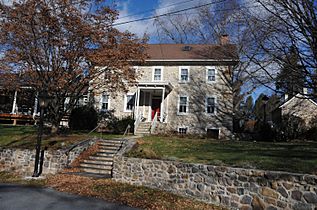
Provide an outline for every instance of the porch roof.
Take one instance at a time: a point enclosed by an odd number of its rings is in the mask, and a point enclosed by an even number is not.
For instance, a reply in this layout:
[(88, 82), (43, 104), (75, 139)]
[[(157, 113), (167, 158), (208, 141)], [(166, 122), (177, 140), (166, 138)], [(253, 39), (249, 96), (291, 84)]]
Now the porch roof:
[(146, 88), (144, 87), (149, 88), (154, 88), (152, 89), (159, 88), (165, 88), (169, 91), (171, 91), (173, 88), (172, 84), (169, 82), (139, 82), (137, 86), (141, 88), (143, 87)]

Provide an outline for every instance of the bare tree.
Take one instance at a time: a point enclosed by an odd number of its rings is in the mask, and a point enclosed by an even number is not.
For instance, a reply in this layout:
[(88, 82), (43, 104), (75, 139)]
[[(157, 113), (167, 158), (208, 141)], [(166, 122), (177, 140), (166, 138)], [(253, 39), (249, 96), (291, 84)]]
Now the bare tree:
[[(307, 88), (310, 90), (304, 95), (311, 98), (316, 98), (317, 86), (317, 18), (316, 14), (317, 10), (317, 1), (313, 0), (301, 0), (297, 1), (289, 0), (273, 0), (265, 1), (255, 0), (263, 9), (262, 13), (251, 12), (248, 21), (255, 24), (251, 24), (250, 37), (253, 43), (252, 48), (253, 53), (249, 55), (250, 61), (257, 65), (260, 70), (263, 77), (270, 81), (274, 81), (280, 73), (280, 70), (287, 66), (289, 74), (296, 75), (297, 73), (299, 79), (304, 78), (304, 83), (302, 88)], [(290, 54), (295, 54), (298, 60), (296, 63)], [(293, 90), (284, 90), (281, 92), (288, 92)], [(274, 86), (270, 88), (277, 91)], [(302, 75), (298, 75), (299, 69)]]
[[(246, 54), (249, 54), (249, 45), (252, 43), (246, 38), (249, 34), (249, 22), (245, 20), (248, 18), (248, 10), (243, 7), (243, 5), (236, 0), (228, 0), (223, 2), (201, 8), (191, 13), (186, 13), (164, 17), (156, 20), (155, 24), (158, 29), (158, 34), (163, 42), (184, 43), (217, 44), (223, 34), (229, 35), (230, 41), (235, 44), (236, 48), (235, 50), (238, 54), (240, 58), (240, 63), (233, 69), (231, 69), (230, 74), (224, 74), (228, 84), (232, 89), (234, 100), (233, 108), (235, 116), (241, 118), (239, 108), (240, 104), (244, 99), (248, 95), (261, 84), (256, 79), (255, 81), (254, 76), (260, 69), (253, 69), (254, 65)], [(223, 54), (233, 53), (225, 50)]]
[[(52, 99), (48, 109), (51, 123), (57, 129), (64, 114), (72, 110), (89, 82), (106, 74), (108, 78), (100, 84), (109, 89), (124, 90), (127, 84), (135, 83), (136, 75), (131, 66), (131, 60), (143, 62), (145, 56), (143, 50), (146, 40), (137, 38), (134, 34), (119, 31), (112, 26), (118, 15), (117, 11), (106, 6), (104, 2), (91, 0), (22, 0), (9, 5), (0, 3), (0, 42), (1, 48), (0, 69), (8, 75), (20, 74), (22, 79), (37, 92), (47, 92)], [(12, 85), (17, 82), (15, 76), (7, 79), (7, 85)], [(66, 109), (63, 108), (67, 97), (69, 100)]]

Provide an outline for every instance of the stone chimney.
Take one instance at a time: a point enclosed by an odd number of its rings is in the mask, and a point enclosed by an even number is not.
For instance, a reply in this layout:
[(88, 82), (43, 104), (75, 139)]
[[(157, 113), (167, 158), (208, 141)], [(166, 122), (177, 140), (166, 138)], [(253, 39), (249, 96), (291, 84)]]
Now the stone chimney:
[(289, 97), (289, 96), (286, 92), (284, 95), (284, 101), (287, 101)]
[(227, 34), (223, 34), (222, 36), (221, 34), (220, 41), (220, 45), (224, 45), (229, 44), (230, 40), (229, 39), (229, 35)]
[(306, 95), (308, 94), (308, 92), (307, 88), (303, 88), (303, 94)]

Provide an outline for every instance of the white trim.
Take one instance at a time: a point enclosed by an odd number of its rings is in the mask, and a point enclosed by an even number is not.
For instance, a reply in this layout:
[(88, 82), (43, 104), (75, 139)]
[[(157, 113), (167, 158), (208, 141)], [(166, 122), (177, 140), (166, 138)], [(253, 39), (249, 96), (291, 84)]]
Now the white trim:
[[(187, 95), (178, 95), (178, 99), (176, 100), (178, 100), (177, 107), (177, 115), (188, 115), (189, 111), (189, 96)], [(186, 112), (179, 112), (180, 102), (180, 97), (186, 97), (187, 99), (186, 108)]]
[[(179, 66), (179, 83), (188, 83), (190, 80), (190, 66)], [(181, 77), (181, 70), (183, 69), (187, 69), (188, 71), (188, 76), (187, 80), (182, 80)]]
[(128, 110), (126, 109), (127, 101), (127, 96), (130, 95), (135, 96), (135, 99), (133, 100), (137, 100), (136, 99), (135, 93), (134, 93), (128, 92), (130, 93), (126, 93), (124, 97), (124, 112), (130, 113), (133, 112), (133, 108), (132, 110)]
[(316, 106), (317, 106), (317, 103), (311, 99), (307, 98), (300, 93), (297, 94), (283, 104), (278, 107), (281, 108), (282, 108), (288, 104), (293, 100), (295, 99), (295, 98), (304, 100), (308, 100)]
[(139, 66), (132, 66), (133, 69), (135, 69), (136, 73), (139, 71)]
[[(106, 111), (110, 110), (110, 94), (109, 94), (105, 92), (100, 95), (99, 108), (100, 111)], [(103, 97), (104, 95), (108, 96), (108, 103), (107, 101), (108, 105), (108, 108), (106, 109), (102, 109), (102, 105)]]
[[(160, 82), (164, 81), (163, 74), (164, 76), (164, 67), (162, 66), (153, 66), (152, 69), (152, 82)], [(154, 77), (155, 69), (161, 69), (161, 79), (159, 80), (154, 80)]]
[(206, 126), (205, 128), (206, 134), (207, 136), (207, 130), (210, 129), (218, 130), (218, 139), (220, 139), (221, 132), (221, 128), (217, 127), (210, 126)]
[[(217, 102), (217, 96), (213, 95), (207, 95), (205, 98), (205, 114), (210, 115), (217, 115), (217, 109), (218, 105), (217, 107), (218, 102), (217, 104), (218, 100)], [(214, 98), (215, 102), (215, 106), (214, 113), (208, 113), (207, 110), (207, 99), (209, 98)]]
[(186, 133), (184, 134), (188, 134), (189, 128), (188, 126), (178, 126), (177, 129), (177, 133), (180, 134), (181, 134), (179, 131), (180, 128), (185, 128), (186, 129)]
[(218, 61), (225, 62), (237, 62), (240, 60), (236, 59), (145, 59), (145, 61), (171, 61), (169, 62), (176, 61), (185, 61), (183, 62), (190, 61), (194, 62), (197, 61), (202, 61), (209, 62), (207, 61), (216, 62), (220, 62)]
[[(206, 71), (206, 83), (213, 83), (217, 82), (217, 70), (215, 66), (207, 66), (205, 67), (206, 69), (205, 73)], [(214, 69), (215, 71), (215, 80), (213, 81), (208, 81), (208, 70), (210, 69)]]

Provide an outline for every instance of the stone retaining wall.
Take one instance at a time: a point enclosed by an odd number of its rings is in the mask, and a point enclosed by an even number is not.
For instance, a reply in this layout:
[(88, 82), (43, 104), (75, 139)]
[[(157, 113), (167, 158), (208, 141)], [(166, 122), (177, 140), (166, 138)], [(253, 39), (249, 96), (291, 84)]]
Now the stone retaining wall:
[(113, 177), (115, 181), (152, 187), (170, 191), (177, 194), (193, 197), (199, 200), (236, 209), (249, 210), (254, 209), (276, 210), (274, 209), (317, 210), (317, 176), (313, 175), (295, 174), (283, 172), (277, 172), (247, 169), (234, 168), (199, 164), (190, 164), (173, 161), (151, 160), (147, 159), (131, 158), (120, 156), (116, 156), (114, 160)]
[[(24, 175), (31, 175), (33, 174), (35, 158), (35, 150), (21, 149), (0, 149), (0, 171), (3, 170), (15, 171)], [(81, 152), (87, 149), (91, 145), (95, 143), (95, 140), (89, 140), (86, 144), (79, 146), (75, 148), (66, 156), (66, 150), (61, 150), (51, 151), (49, 150), (45, 151), (44, 157), (43, 170), (42, 175), (54, 174), (68, 166), (71, 162), (79, 156)]]

